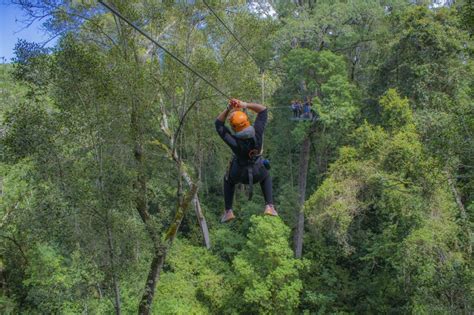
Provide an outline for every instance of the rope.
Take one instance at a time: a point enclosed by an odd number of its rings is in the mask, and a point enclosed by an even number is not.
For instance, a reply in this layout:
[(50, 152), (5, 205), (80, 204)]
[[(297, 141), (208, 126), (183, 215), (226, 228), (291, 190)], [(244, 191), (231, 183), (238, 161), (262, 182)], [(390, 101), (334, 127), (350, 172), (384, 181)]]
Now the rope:
[(114, 14), (133, 28), (153, 43), (160, 48), (178, 62), (206, 83), (227, 99), (232, 99), (227, 94), (223, 92), (215, 85), (194, 69), (161, 45), (155, 40), (147, 33), (141, 29), (132, 22), (126, 18), (119, 12), (114, 8), (108, 4), (101, 0), (97, 1)]

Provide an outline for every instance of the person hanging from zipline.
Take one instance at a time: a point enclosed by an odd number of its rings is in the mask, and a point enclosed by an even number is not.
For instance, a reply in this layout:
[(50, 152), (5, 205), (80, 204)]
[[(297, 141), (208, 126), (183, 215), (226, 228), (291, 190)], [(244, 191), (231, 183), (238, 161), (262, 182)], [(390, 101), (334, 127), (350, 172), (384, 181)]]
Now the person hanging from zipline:
[[(264, 215), (279, 216), (273, 205), (272, 186), (271, 177), (268, 170), (269, 166), (268, 161), (262, 158), (261, 153), (264, 129), (267, 122), (268, 112), (266, 107), (260, 104), (252, 103), (248, 103), (235, 99), (231, 99), (228, 106), (223, 112), (219, 114), (215, 122), (216, 131), (223, 140), (231, 149), (234, 154), (224, 178), (224, 189), (225, 211), (221, 219), (221, 223), (227, 222), (235, 218), (232, 208), (235, 186), (237, 183), (249, 184), (249, 199), (251, 199), (253, 191), (253, 184), (259, 182), (262, 190), (266, 205), (265, 206)], [(257, 113), (257, 117), (253, 126), (252, 126), (246, 113), (241, 110), (246, 108)], [(225, 126), (225, 120), (229, 115), (229, 122), (234, 134)]]

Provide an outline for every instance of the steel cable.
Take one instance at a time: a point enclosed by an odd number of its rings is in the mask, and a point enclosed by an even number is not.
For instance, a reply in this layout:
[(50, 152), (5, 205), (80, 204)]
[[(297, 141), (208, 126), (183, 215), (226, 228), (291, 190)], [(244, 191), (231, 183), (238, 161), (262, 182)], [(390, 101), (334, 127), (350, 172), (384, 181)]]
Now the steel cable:
[(231, 100), (231, 97), (229, 96), (220, 89), (210, 81), (207, 79), (197, 71), (195, 70), (185, 62), (168, 50), (151, 37), (151, 36), (125, 17), (118, 11), (113, 7), (101, 0), (97, 1), (114, 14), (133, 28), (148, 39), (182, 65), (206, 83), (213, 88), (220, 94), (226, 98)]

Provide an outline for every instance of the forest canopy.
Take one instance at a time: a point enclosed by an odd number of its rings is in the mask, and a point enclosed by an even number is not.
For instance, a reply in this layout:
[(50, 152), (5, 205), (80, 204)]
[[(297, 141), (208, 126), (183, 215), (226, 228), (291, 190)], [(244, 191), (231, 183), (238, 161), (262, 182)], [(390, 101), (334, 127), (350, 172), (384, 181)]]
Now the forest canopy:
[[(441, 1), (376, 0), (338, 1), (132, 1), (110, 0), (104, 2), (157, 42), (160, 47), (98, 1), (16, 0), (9, 4), (21, 7), (31, 21), (41, 21), (48, 35), (58, 39), (53, 48), (19, 39), (12, 62), (0, 65), (1, 132), (0, 259), (0, 314), (470, 314), (474, 312), (473, 226), (474, 206), (474, 89), (473, 36), (474, 6), (471, 0)], [(216, 132), (215, 119), (228, 105), (227, 96), (266, 106), (268, 113), (262, 154), (270, 162), (274, 204), (279, 216), (264, 216), (265, 198), (256, 184), (252, 201), (246, 186), (237, 184), (233, 209), (236, 219), (226, 224), (219, 223), (224, 207), (223, 181), (232, 153)], [(302, 114), (297, 110), (300, 103), (309, 109)], [(252, 124), (258, 116), (249, 112)]]

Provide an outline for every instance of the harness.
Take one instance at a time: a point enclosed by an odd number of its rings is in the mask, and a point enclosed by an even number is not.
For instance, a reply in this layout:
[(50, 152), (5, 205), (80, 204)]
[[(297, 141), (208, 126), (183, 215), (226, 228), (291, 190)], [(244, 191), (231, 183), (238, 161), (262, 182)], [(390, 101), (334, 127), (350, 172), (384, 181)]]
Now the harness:
[(248, 174), (249, 184), (248, 182), (249, 188), (249, 196), (248, 200), (250, 201), (252, 199), (253, 195), (253, 166), (258, 163), (261, 159), (261, 156), (258, 156), (254, 162), (250, 165), (246, 167)]
[[(244, 168), (247, 172), (248, 176), (249, 196), (249, 200), (251, 200), (253, 196), (253, 179), (254, 175), (253, 170), (254, 166), (262, 161), (261, 151), (257, 149), (257, 140), (255, 136), (251, 138), (247, 139), (243, 140), (244, 139), (238, 139), (237, 142), (239, 148), (242, 153), (246, 152), (247, 156), (245, 160), (242, 160), (242, 157), (234, 154), (232, 159), (229, 165), (229, 168), (227, 174), (228, 179), (231, 166), (234, 161), (240, 166)], [(247, 144), (249, 139), (253, 139), (253, 143), (249, 145)]]

